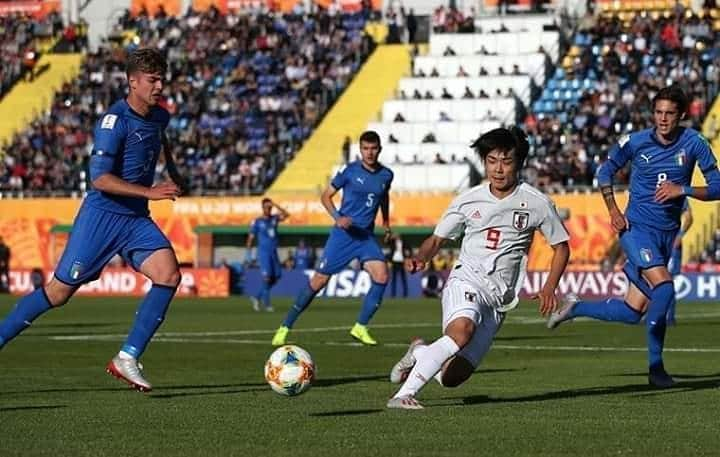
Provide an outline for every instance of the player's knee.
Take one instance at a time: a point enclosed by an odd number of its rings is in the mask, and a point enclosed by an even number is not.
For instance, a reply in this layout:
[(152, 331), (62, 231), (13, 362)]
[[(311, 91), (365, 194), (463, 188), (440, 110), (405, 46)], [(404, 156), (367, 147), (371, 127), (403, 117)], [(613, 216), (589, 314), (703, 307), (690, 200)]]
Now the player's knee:
[(465, 318), (460, 318), (452, 321), (445, 330), (446, 335), (453, 339), (456, 344), (461, 348), (467, 345), (472, 337), (475, 327), (474, 323), (471, 319)]
[(46, 296), (51, 306), (56, 307), (60, 307), (67, 303), (74, 292), (76, 288), (69, 285), (60, 283), (55, 280), (53, 280), (43, 288)]
[(329, 277), (325, 275), (316, 274), (311, 278), (310, 283), (310, 285), (313, 290), (317, 291), (323, 288), (327, 284)]
[(371, 273), (371, 278), (375, 283), (382, 284), (387, 284), (389, 277), (388, 273), (387, 268), (375, 268)]
[(151, 278), (154, 284), (164, 285), (170, 287), (178, 287), (180, 283), (181, 279), (181, 275), (178, 269), (163, 271)]
[(452, 388), (460, 386), (462, 384), (472, 375), (474, 368), (471, 363), (462, 357), (454, 356), (456, 357), (451, 358), (447, 365), (443, 369), (441, 380), (443, 386)]

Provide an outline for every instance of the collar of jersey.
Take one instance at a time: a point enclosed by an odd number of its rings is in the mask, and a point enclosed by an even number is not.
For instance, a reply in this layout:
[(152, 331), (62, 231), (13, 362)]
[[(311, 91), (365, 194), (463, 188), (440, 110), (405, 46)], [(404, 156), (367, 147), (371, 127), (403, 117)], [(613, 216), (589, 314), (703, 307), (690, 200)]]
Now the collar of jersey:
[(684, 127), (679, 127), (679, 132), (675, 139), (671, 143), (667, 144), (662, 143), (658, 138), (656, 132), (656, 128), (651, 128), (650, 136), (652, 141), (659, 146), (664, 148), (668, 148), (674, 146), (680, 139), (684, 134), (687, 129)]

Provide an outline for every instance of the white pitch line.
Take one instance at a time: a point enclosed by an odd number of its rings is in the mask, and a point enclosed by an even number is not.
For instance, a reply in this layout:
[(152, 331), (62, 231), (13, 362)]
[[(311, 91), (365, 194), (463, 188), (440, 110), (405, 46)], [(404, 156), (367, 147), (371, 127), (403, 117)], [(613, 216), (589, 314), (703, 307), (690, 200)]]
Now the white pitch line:
[[(586, 352), (646, 352), (648, 348), (642, 347), (585, 346), (522, 345), (514, 345), (496, 344), (491, 347), (498, 350), (541, 351)], [(152, 342), (207, 344), (237, 344), (271, 346), (267, 340), (258, 340), (226, 338), (222, 339), (212, 338), (197, 338), (163, 337), (154, 337)], [(126, 335), (78, 335), (71, 337), (60, 336), (49, 338), (51, 339), (67, 341), (71, 338), (76, 341), (100, 341), (123, 340)], [(665, 348), (663, 352), (690, 353), (720, 353), (720, 348)], [(348, 342), (326, 341), (318, 343), (312, 343), (330, 346), (359, 347), (363, 344), (356, 342)], [(407, 343), (380, 343), (380, 347), (407, 347)]]

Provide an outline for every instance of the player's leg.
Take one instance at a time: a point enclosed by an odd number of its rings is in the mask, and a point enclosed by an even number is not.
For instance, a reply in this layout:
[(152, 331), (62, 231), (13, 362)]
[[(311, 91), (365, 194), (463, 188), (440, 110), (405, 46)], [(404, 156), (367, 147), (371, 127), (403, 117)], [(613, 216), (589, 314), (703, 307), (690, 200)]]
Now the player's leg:
[(272, 256), (272, 274), (268, 283), (268, 290), (267, 290), (264, 303), (265, 307), (265, 311), (270, 312), (274, 311), (271, 301), (271, 290), (274, 285), (278, 282), (282, 275), (282, 265), (280, 261), (276, 250)]
[(116, 356), (108, 363), (107, 371), (140, 391), (150, 391), (153, 386), (145, 379), (137, 361), (145, 351), (149, 342), (165, 318), (167, 310), (181, 280), (181, 276), (177, 260), (170, 243), (154, 222), (148, 218), (136, 218), (132, 223), (132, 229), (127, 233), (128, 238), (121, 254), (131, 266), (151, 280), (152, 286), (139, 305), (127, 338)]
[(8, 316), (0, 325), (0, 347), (19, 334), (41, 315), (53, 308), (63, 305), (81, 285), (95, 279), (104, 266), (116, 252), (114, 245), (114, 230), (122, 230), (123, 226), (117, 215), (96, 210), (94, 208), (82, 205), (73, 224), (73, 229), (65, 249), (55, 269), (54, 278), (46, 285), (21, 298)]
[(0, 348), (31, 325), (33, 321), (46, 312), (55, 307), (59, 307), (66, 303), (78, 287), (62, 283), (53, 277), (50, 282), (43, 287), (37, 289), (21, 298), (10, 313), (0, 324)]
[(276, 331), (271, 342), (272, 346), (280, 346), (286, 344), (286, 340), (290, 330), (303, 312), (307, 309), (314, 298), (321, 289), (325, 287), (331, 275), (329, 275), (316, 271), (308, 282), (300, 291), (296, 297), (294, 304), (289, 310), (281, 326)]
[(374, 237), (369, 237), (366, 239), (356, 241), (356, 252), (357, 256), (363, 264), (363, 268), (368, 272), (371, 278), (371, 286), (363, 300), (362, 306), (355, 324), (351, 330), (351, 336), (366, 345), (376, 345), (377, 341), (370, 335), (367, 326), (374, 315), (381, 306), (388, 280), (388, 270), (384, 255), (380, 247)]
[(645, 242), (638, 239), (638, 233), (634, 228), (623, 233), (620, 238), (621, 244), (627, 256), (627, 260), (624, 269), (625, 274), (628, 280), (628, 291), (624, 300), (611, 297), (606, 299), (593, 301), (587, 300), (579, 300), (573, 295), (567, 296), (563, 307), (551, 314), (546, 326), (551, 329), (555, 328), (563, 322), (578, 317), (587, 317), (599, 320), (632, 324), (639, 323), (646, 308), (652, 292), (647, 282), (640, 274), (641, 270), (645, 264), (646, 255), (640, 255), (639, 250), (644, 249)]
[(436, 379), (445, 387), (457, 387), (466, 381), (480, 364), (484, 357), (489, 351), (492, 345), (495, 336), (501, 327), (505, 317), (505, 313), (499, 312), (490, 306), (486, 305), (481, 305), (481, 320), (476, 325), (475, 330), (469, 343), (462, 348), (457, 354), (446, 362), (440, 372), (436, 375)]
[(668, 311), (675, 299), (675, 291), (673, 281), (667, 269), (662, 265), (644, 271), (643, 274), (652, 286), (652, 293), (646, 316), (646, 323), (648, 347), (649, 383), (654, 386), (664, 388), (673, 386), (675, 383), (671, 376), (665, 371), (662, 354), (663, 350), (667, 324), (666, 317)]
[(254, 311), (260, 311), (261, 307), (266, 309), (270, 304), (270, 290), (272, 286), (274, 273), (273, 261), (271, 253), (258, 251), (258, 263), (260, 268), (262, 279), (260, 288), (255, 296), (251, 298)]
[[(678, 247), (673, 247), (672, 254), (670, 260), (668, 263), (668, 270), (670, 274), (673, 278), (681, 273), (682, 257), (682, 246)], [(668, 309), (666, 316), (667, 325), (671, 326), (676, 324), (675, 310), (676, 306), (675, 301), (672, 301)]]
[(386, 405), (390, 408), (417, 409), (423, 408), (415, 399), (416, 394), (440, 371), (444, 363), (470, 342), (474, 332), (476, 323), (480, 320), (480, 308), (477, 300), (478, 294), (473, 287), (459, 280), (451, 280), (443, 291), (443, 319), (444, 335), (421, 351), (416, 351), (416, 362), (402, 386)]
[(283, 345), (290, 330), (298, 318), (308, 307), (317, 294), (327, 283), (331, 276), (346, 267), (353, 257), (352, 247), (353, 243), (352, 237), (344, 230), (334, 227), (331, 231), (324, 248), (323, 255), (317, 269), (307, 284), (301, 289), (280, 328), (276, 331), (271, 344), (275, 346)]

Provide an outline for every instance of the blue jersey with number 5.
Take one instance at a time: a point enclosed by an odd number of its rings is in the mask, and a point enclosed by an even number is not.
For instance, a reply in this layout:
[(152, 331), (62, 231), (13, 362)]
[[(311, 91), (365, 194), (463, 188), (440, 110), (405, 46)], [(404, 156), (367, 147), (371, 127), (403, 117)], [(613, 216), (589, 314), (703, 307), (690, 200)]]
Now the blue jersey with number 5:
[(332, 187), (338, 190), (343, 189), (341, 208), (339, 209), (340, 215), (351, 217), (353, 226), (368, 231), (374, 230), (374, 223), (379, 206), (382, 200), (387, 197), (393, 178), (393, 172), (388, 168), (381, 165), (375, 171), (371, 171), (364, 167), (362, 161), (358, 160), (349, 164), (338, 172), (331, 183)]
[(631, 162), (630, 196), (625, 214), (630, 224), (664, 230), (675, 230), (679, 228), (681, 215), (686, 198), (682, 197), (660, 203), (655, 200), (655, 191), (665, 180), (683, 186), (690, 185), (694, 168), (697, 164), (705, 177), (707, 185), (720, 184), (720, 175), (714, 155), (706, 139), (697, 130), (682, 128), (674, 143), (664, 145), (658, 141), (653, 127), (621, 137), (616, 147), (611, 150), (608, 160), (598, 169), (597, 175), (598, 183), (601, 187), (611, 185), (614, 174), (628, 162)]

